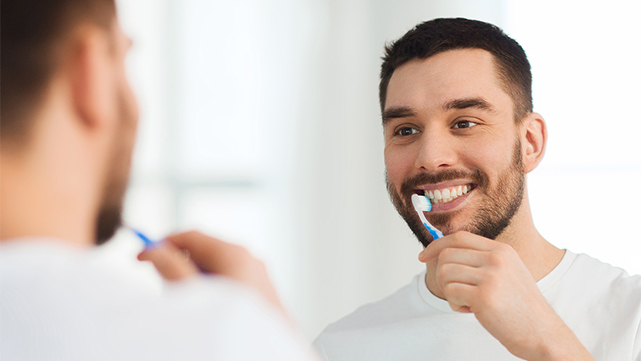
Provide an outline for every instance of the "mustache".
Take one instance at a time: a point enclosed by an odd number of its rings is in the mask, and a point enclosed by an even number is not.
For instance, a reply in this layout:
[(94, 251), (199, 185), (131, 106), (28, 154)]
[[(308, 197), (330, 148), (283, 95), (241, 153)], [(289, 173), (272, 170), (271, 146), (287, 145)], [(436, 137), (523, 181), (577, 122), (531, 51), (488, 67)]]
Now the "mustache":
[(470, 172), (467, 172), (459, 170), (447, 170), (436, 173), (421, 173), (413, 177), (406, 179), (401, 185), (400, 193), (406, 196), (409, 196), (413, 193), (415, 189), (422, 185), (429, 184), (434, 184), (452, 180), (455, 180), (465, 178), (471, 179), (478, 187), (483, 188), (488, 184), (488, 180), (487, 176), (477, 169)]

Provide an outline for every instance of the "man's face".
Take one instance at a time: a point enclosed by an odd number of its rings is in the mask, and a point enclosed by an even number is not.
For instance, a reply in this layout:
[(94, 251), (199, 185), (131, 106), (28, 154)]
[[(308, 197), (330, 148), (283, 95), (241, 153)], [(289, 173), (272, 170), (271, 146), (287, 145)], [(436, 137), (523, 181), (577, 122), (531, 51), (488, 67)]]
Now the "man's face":
[(425, 247), (432, 240), (412, 206), (411, 194), (427, 194), (432, 201), (432, 211), (425, 213), (426, 218), (445, 234), (465, 230), (493, 239), (503, 232), (520, 208), (525, 186), (524, 171), (518, 127), (515, 123), (512, 99), (503, 91), (490, 53), (479, 49), (449, 50), (423, 60), (413, 60), (396, 69), (389, 82), (384, 112), (385, 160), (390, 195), (397, 209)]
[(109, 169), (106, 175), (105, 186), (103, 193), (103, 198), (99, 210), (96, 232), (96, 244), (102, 244), (112, 237), (121, 224), (121, 217), (123, 201), (127, 186), (138, 119), (138, 110), (134, 94), (126, 78), (125, 63), (125, 58), (131, 43), (116, 23), (113, 30), (114, 46), (113, 62), (115, 77), (115, 83), (112, 101), (117, 109), (116, 130), (114, 136)]

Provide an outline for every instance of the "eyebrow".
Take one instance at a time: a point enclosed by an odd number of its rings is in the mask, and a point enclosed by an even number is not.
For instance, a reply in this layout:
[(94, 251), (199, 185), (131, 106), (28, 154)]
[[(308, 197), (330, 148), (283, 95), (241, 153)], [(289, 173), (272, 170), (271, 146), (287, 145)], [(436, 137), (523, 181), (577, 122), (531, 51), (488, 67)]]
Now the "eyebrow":
[[(493, 113), (498, 113), (497, 109), (484, 99), (480, 97), (475, 97), (471, 98), (466, 98), (456, 99), (449, 101), (443, 105), (443, 109), (447, 111), (450, 110), (458, 110), (472, 108), (483, 110)], [(383, 127), (393, 119), (411, 117), (418, 115), (411, 107), (403, 106), (398, 106), (396, 107), (391, 107), (384, 111), (382, 119)]]
[(479, 97), (469, 98), (455, 99), (448, 102), (444, 104), (443, 108), (446, 110), (462, 109), (475, 108), (488, 111), (496, 114), (497, 110), (491, 104), (484, 99)]
[(409, 117), (416, 116), (416, 112), (412, 108), (404, 106), (397, 107), (392, 107), (384, 111), (382, 118), (383, 127), (393, 119)]

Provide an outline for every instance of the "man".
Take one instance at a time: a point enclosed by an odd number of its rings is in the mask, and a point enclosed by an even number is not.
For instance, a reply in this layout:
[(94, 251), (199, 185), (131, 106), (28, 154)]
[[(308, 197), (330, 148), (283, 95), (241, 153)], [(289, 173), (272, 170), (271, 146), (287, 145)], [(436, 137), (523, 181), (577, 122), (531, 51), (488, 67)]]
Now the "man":
[[(557, 248), (543, 238), (534, 227), (526, 189), (526, 174), (536, 168), (543, 156), (547, 139), (546, 126), (542, 116), (532, 112), (530, 67), (524, 52), (518, 44), (493, 25), (465, 19), (437, 19), (420, 24), (386, 49), (381, 75), (380, 96), (385, 142), (385, 160), (389, 193), (396, 208), (425, 247), (418, 258), (427, 268), (407, 286), (383, 300), (364, 306), (330, 326), (314, 342), (326, 360), (641, 360), (641, 279), (590, 257)], [(424, 195), (431, 199), (434, 208), (424, 214), (428, 221), (443, 232), (444, 237), (434, 241), (413, 209), (411, 199), (412, 194)]]
[(126, 187), (138, 116), (136, 103), (125, 76), (124, 61), (130, 42), (117, 24), (114, 0), (17, 0), (2, 2), (2, 93), (0, 159), (1, 174), (0, 255), (0, 360), (312, 360), (307, 346), (301, 345), (283, 314), (283, 310), (262, 264), (241, 248), (192, 232), (170, 236), (160, 245), (141, 254), (138, 258), (152, 261), (163, 276), (172, 280), (189, 279), (169, 284), (165, 293), (160, 294), (122, 271), (101, 263), (99, 244), (109, 240), (119, 226), (122, 200)]

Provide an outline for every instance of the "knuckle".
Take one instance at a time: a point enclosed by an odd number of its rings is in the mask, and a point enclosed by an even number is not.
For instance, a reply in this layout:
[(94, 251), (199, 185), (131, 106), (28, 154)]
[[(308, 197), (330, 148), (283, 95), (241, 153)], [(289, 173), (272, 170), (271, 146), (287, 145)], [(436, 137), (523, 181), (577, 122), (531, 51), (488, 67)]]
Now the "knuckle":
[(266, 271), (267, 267), (265, 263), (262, 260), (254, 258), (254, 264), (256, 268), (262, 271)]
[(252, 254), (251, 253), (246, 247), (235, 244), (232, 245), (232, 246), (235, 251), (241, 256), (245, 258), (253, 258)]
[(490, 252), (488, 255), (489, 261), (492, 265), (497, 266), (501, 266), (504, 262), (504, 257), (502, 253), (498, 252)]
[(498, 246), (498, 251), (501, 253), (505, 255), (509, 255), (516, 252), (513, 247), (507, 244), (503, 243), (499, 243)]
[(199, 232), (196, 230), (187, 230), (189, 231), (182, 232), (181, 235), (183, 235), (187, 237), (194, 237), (199, 235)]
[(194, 230), (188, 230), (190, 231), (179, 232), (173, 233), (167, 237), (166, 237), (168, 240), (180, 243), (187, 241), (191, 241), (197, 237), (199, 236), (199, 232)]
[(237, 265), (240, 271), (246, 274), (247, 277), (258, 277), (263, 274), (267, 274), (267, 268), (265, 263), (261, 260), (252, 256), (248, 251), (243, 248), (243, 257)]
[(200, 238), (204, 236), (205, 235), (201, 232), (197, 230), (189, 230), (188, 233), (189, 237), (194, 238)]
[(255, 264), (260, 261), (255, 257), (253, 255), (246, 247), (235, 244), (231, 244), (232, 250), (233, 252), (240, 261), (247, 265), (255, 265)]

